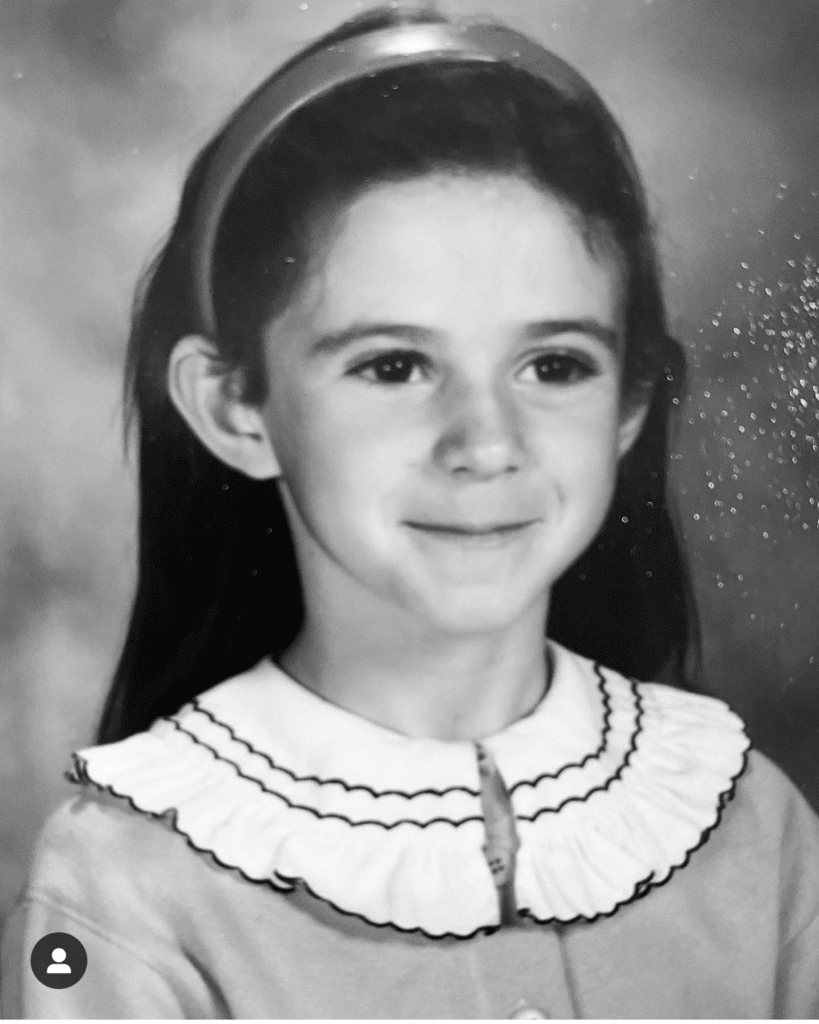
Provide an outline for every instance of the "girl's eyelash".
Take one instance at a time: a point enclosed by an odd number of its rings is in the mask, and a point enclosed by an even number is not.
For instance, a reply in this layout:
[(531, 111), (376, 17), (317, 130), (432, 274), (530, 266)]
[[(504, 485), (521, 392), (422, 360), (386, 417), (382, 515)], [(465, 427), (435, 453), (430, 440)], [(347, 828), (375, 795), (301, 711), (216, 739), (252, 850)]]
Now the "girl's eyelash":
[[(351, 375), (360, 377), (374, 384), (394, 385), (409, 382), (414, 368), (429, 368), (430, 361), (426, 356), (414, 350), (397, 349), (379, 353), (355, 364), (346, 371)], [(380, 370), (383, 375), (379, 379), (377, 375)], [(371, 371), (372, 376), (367, 376), (367, 371)]]
[(594, 358), (589, 354), (555, 349), (542, 351), (529, 358), (523, 369), (524, 371), (532, 367), (551, 365), (552, 381), (542, 380), (542, 383), (568, 384), (587, 379), (600, 372), (600, 367)]
[[(414, 371), (420, 369), (428, 371), (431, 364), (429, 357), (414, 350), (396, 349), (373, 355), (353, 365), (346, 371), (348, 375), (359, 377), (373, 384), (388, 385), (398, 385), (411, 382)], [(539, 382), (544, 384), (567, 385), (579, 382), (597, 374), (600, 368), (594, 358), (586, 354), (561, 350), (544, 350), (530, 357), (519, 373), (534, 367), (536, 373), (539, 365), (544, 371), (543, 376), (538, 375)]]

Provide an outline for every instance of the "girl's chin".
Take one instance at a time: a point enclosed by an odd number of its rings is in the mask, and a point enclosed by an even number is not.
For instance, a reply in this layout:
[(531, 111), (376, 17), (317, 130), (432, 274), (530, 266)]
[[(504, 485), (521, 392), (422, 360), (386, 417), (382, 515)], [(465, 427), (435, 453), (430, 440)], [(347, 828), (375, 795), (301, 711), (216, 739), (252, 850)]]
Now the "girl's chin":
[(432, 628), (443, 633), (464, 636), (501, 631), (512, 627), (529, 614), (534, 606), (540, 603), (546, 606), (548, 587), (532, 595), (531, 601), (523, 601), (520, 589), (504, 596), (496, 587), (477, 588), (469, 592), (457, 591), (421, 596), (420, 602), (414, 602), (418, 611)]

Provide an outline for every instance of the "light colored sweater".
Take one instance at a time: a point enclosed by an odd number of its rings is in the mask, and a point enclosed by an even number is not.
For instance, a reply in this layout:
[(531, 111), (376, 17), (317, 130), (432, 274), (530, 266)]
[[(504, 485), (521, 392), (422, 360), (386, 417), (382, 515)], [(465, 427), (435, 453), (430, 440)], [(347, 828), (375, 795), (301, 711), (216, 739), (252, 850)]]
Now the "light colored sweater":
[[(621, 902), (614, 891), (627, 862), (613, 874), (610, 861), (565, 867), (565, 878), (580, 877), (579, 895), (555, 888), (565, 856), (559, 827), (567, 812), (595, 809), (596, 821), (578, 819), (583, 830), (615, 829), (620, 809), (607, 799), (617, 783), (638, 795), (639, 750), (650, 750), (653, 705), (667, 737), (699, 703), (713, 718), (717, 701), (669, 692), (657, 686), (644, 692), (642, 733), (634, 733), (619, 775), (608, 765), (610, 784), (562, 800), (527, 817), (534, 792), (510, 785), (522, 829), (522, 848), (546, 858), (540, 895), (520, 876), (519, 901), (543, 918), (545, 901), (575, 898), (601, 901), (598, 916), (588, 909), (572, 924), (559, 909), (545, 925), (523, 917), (513, 926), (483, 928), (467, 938), (400, 931), (401, 915), (426, 914), (424, 878), (443, 870), (443, 882), (458, 891), (457, 861), (437, 861), (433, 846), (421, 849), (427, 873), (402, 877), (401, 866), (417, 837), (440, 832), (442, 849), (459, 835), (464, 875), (470, 878), (469, 823), (458, 828), (341, 824), (337, 814), (296, 811), (265, 790), (251, 816), (242, 818), (224, 794), (241, 794), (252, 764), (243, 762), (244, 777), (204, 746), (205, 723), (216, 734), (216, 701), (199, 707), (202, 732), (190, 751), (222, 770), (220, 798), (214, 780), (166, 766), (148, 780), (137, 742), (84, 752), (85, 779), (121, 793), (129, 788), (131, 803), (91, 787), (53, 813), (38, 842), (28, 884), (5, 930), (2, 966), (2, 1012), (6, 1018), (506, 1018), (524, 1004), (554, 1018), (819, 1018), (819, 820), (787, 778), (761, 755), (752, 752), (739, 781), (722, 790), (710, 824), (664, 879), (657, 859), (652, 881)], [(88, 953), (88, 970), (76, 986), (56, 991), (39, 984), (29, 967), (30, 949), (41, 936), (60, 930), (79, 938)], [(616, 720), (600, 746), (546, 779), (551, 786), (578, 777), (616, 745)], [(333, 800), (360, 800), (388, 811), (394, 798), (311, 778), (301, 786), (330, 787)], [(322, 891), (324, 862), (331, 880), (346, 873), (349, 902), (338, 909), (311, 893)], [(276, 799), (277, 845), (269, 865), (254, 859), (265, 847), (259, 806), (271, 811)], [(371, 871), (349, 861), (346, 834), (373, 835)], [(442, 932), (469, 928), (473, 919), (458, 899), (441, 912)], [(410, 846), (382, 872), (383, 837), (407, 833)], [(675, 760), (669, 752), (665, 790), (680, 817), (695, 813), (676, 802), (685, 785), (674, 779)], [(508, 782), (514, 771), (500, 735), (486, 744)], [(95, 764), (94, 751), (117, 752), (117, 780), (104, 779), (105, 763)], [(195, 729), (182, 714), (180, 728), (157, 733), (164, 744), (180, 742)], [(379, 727), (338, 718), (345, 712), (326, 706), (334, 729)], [(375, 920), (384, 904), (397, 921), (374, 924), (362, 920), (362, 904)], [(618, 719), (616, 680), (610, 675), (609, 721)], [(310, 858), (313, 843), (325, 843), (323, 860), (311, 875)], [(572, 694), (572, 680), (565, 680), (549, 710), (560, 719), (560, 693)], [(161, 819), (157, 793), (162, 788), (174, 797)], [(528, 835), (526, 822), (547, 822), (545, 836)], [(300, 859), (304, 886), (284, 869)], [(581, 860), (594, 848), (572, 838)], [(396, 749), (396, 763), (420, 741)], [(653, 850), (655, 842), (647, 832), (639, 841)], [(192, 810), (204, 789), (212, 798)], [(541, 729), (536, 713), (524, 729)], [(372, 742), (398, 742), (382, 733)], [(525, 745), (523, 726), (512, 737)], [(429, 796), (432, 805), (452, 796)], [(466, 784), (458, 799), (471, 800)], [(514, 795), (525, 790), (526, 808)], [(417, 798), (419, 820), (426, 796)], [(691, 748), (699, 742), (691, 725)]]

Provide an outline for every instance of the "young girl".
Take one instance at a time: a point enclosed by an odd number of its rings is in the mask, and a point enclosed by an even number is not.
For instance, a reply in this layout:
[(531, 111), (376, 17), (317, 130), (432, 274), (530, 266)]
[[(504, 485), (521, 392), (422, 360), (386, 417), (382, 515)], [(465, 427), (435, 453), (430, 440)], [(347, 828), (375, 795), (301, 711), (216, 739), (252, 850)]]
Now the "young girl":
[[(701, 1018), (815, 1017), (819, 1011), (819, 823), (792, 784), (749, 745), (740, 721), (722, 702), (687, 690), (696, 672), (695, 614), (665, 494), (667, 422), (683, 382), (682, 350), (666, 333), (660, 283), (641, 185), (622, 134), (591, 86), (557, 57), (504, 26), (455, 22), (434, 13), (375, 9), (300, 53), (256, 90), (193, 164), (175, 226), (139, 300), (129, 354), (130, 388), (140, 421), (140, 578), (130, 631), (95, 745), (76, 754), (72, 778), (84, 788), (48, 821), (4, 942), (3, 1009), (6, 1017), (151, 1018)], [(34, 944), (51, 933), (69, 933), (85, 947), (88, 969), (72, 987), (46, 987), (28, 966)]]

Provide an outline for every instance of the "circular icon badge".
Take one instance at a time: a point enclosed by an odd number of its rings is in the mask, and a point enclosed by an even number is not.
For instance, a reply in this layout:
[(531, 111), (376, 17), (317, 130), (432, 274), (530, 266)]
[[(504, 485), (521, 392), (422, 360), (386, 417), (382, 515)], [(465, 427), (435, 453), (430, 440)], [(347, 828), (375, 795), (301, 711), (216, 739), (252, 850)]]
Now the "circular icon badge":
[(55, 932), (42, 937), (32, 949), (30, 960), (32, 971), (39, 982), (52, 989), (62, 989), (71, 987), (81, 979), (87, 969), (87, 953), (81, 942), (69, 933)]

